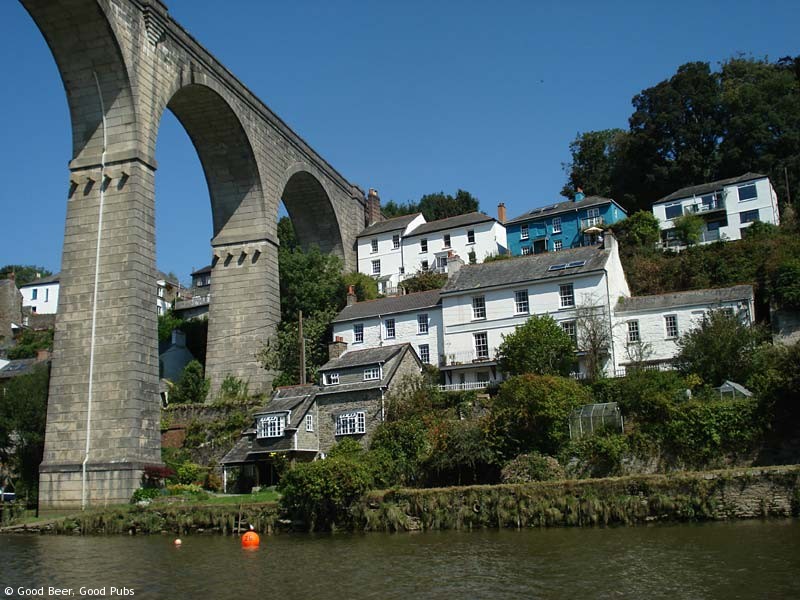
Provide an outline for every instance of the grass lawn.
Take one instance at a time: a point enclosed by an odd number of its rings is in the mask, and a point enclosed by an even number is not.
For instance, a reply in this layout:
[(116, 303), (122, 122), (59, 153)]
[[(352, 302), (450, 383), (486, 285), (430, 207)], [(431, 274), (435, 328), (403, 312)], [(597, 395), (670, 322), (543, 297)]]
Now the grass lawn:
[(211, 495), (207, 498), (195, 501), (198, 504), (244, 504), (270, 502), (276, 502), (280, 498), (280, 494), (272, 488), (265, 488), (256, 493), (246, 494), (227, 494)]

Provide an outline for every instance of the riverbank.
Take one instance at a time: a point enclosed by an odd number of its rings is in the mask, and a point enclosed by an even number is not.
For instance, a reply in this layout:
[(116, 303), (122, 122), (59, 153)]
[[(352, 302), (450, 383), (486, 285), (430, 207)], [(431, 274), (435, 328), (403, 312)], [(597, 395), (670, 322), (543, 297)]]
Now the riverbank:
[[(793, 465), (662, 475), (649, 475), (507, 485), (373, 491), (366, 494), (351, 508), (353, 530), (392, 532), (400, 531), (461, 529), (628, 525), (662, 522), (706, 521), (800, 516), (800, 465)], [(226, 504), (203, 504), (154, 502), (146, 506), (127, 505), (86, 512), (62, 518), (36, 521), (0, 529), (0, 533), (44, 533), (82, 535), (99, 534), (207, 534), (230, 535), (244, 530), (251, 523), (260, 533), (273, 534), (280, 530), (301, 529), (303, 525), (283, 519), (277, 502), (243, 502)]]

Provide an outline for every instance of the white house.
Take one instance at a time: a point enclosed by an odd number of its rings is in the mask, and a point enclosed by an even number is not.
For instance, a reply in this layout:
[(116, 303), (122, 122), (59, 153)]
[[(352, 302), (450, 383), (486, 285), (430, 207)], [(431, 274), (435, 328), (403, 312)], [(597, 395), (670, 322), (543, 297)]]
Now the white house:
[(621, 298), (617, 302), (614, 313), (615, 320), (614, 337), (618, 360), (616, 368), (623, 371), (630, 364), (657, 365), (671, 362), (678, 353), (677, 341), (679, 337), (698, 326), (707, 312), (713, 309), (729, 310), (749, 324), (754, 319), (754, 294), (752, 285), (740, 285), (731, 287), (688, 291), (657, 295)]
[[(445, 384), (452, 389), (477, 389), (504, 378), (497, 368), (496, 353), (505, 336), (513, 332), (533, 315), (550, 315), (577, 341), (578, 337), (578, 309), (591, 309), (611, 327), (612, 299), (629, 296), (630, 292), (620, 262), (616, 240), (612, 235), (607, 235), (603, 247), (590, 246), (481, 264), (465, 265), (455, 272), (441, 291), (443, 334), (444, 343), (440, 368), (445, 374)], [(613, 369), (616, 359), (613, 346), (609, 352), (607, 370)]]
[(505, 226), (494, 218), (479, 212), (465, 214), (420, 224), (412, 229), (402, 238), (403, 264), (406, 274), (410, 276), (419, 271), (434, 270), (446, 273), (448, 257), (454, 254), (458, 256), (466, 263), (482, 263), (486, 257), (505, 253), (507, 246)]
[(348, 295), (348, 304), (333, 321), (333, 339), (346, 345), (347, 351), (407, 343), (411, 345), (424, 364), (437, 364), (441, 347), (442, 321), (439, 289), (422, 292), (356, 303), (354, 294)]
[(23, 307), (30, 307), (31, 312), (38, 314), (56, 314), (58, 305), (59, 291), (59, 273), (51, 276), (36, 279), (19, 287), (23, 299), (22, 302)]
[(701, 236), (700, 243), (709, 243), (721, 240), (738, 240), (742, 238), (744, 230), (754, 222), (759, 221), (779, 225), (779, 217), (777, 196), (767, 176), (753, 173), (747, 173), (741, 176), (683, 188), (672, 193), (653, 204), (652, 211), (660, 223), (663, 247), (681, 247), (674, 228), (673, 219), (684, 214), (696, 214), (704, 219), (705, 223)]
[(364, 229), (357, 237), (357, 255), (359, 272), (375, 277), (378, 281), (379, 291), (384, 294), (391, 293), (396, 289), (405, 272), (404, 267), (404, 250), (401, 240), (414, 228), (425, 223), (425, 219), (420, 212), (377, 222)]

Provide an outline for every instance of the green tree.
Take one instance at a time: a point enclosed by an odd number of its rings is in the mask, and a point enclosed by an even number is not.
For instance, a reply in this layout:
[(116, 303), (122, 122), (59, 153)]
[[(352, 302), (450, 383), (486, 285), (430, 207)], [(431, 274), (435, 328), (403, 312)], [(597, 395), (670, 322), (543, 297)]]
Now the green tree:
[(458, 189), (455, 196), (441, 192), (423, 195), (419, 202), (409, 202), (401, 204), (391, 200), (385, 203), (380, 210), (386, 219), (421, 212), (427, 221), (431, 221), (473, 212), (479, 211), (479, 200), (466, 191)]
[(45, 364), (40, 364), (30, 373), (12, 378), (0, 388), (0, 462), (9, 465), (18, 478), (15, 485), (17, 493), (21, 496), (23, 492), (30, 492), (29, 500), (35, 504), (38, 487), (38, 469), (43, 457), (45, 426), (49, 383), (49, 367)]
[(554, 456), (569, 439), (568, 418), (574, 409), (591, 401), (587, 388), (572, 379), (548, 375), (527, 375), (514, 376), (503, 383), (498, 394), (491, 400), (489, 428), (490, 441), (507, 460), (524, 453), (536, 451)]
[(281, 317), (284, 322), (296, 322), (300, 309), (306, 315), (334, 308), (338, 309), (343, 307), (346, 290), (341, 276), (342, 262), (337, 256), (324, 254), (315, 246), (306, 251), (299, 248), (279, 251), (280, 290), (281, 296)]
[(443, 273), (438, 273), (431, 271), (419, 271), (411, 277), (404, 280), (399, 285), (404, 289), (406, 293), (411, 293), (443, 288), (447, 280), (447, 275)]
[(574, 370), (576, 362), (575, 357), (575, 347), (571, 338), (551, 316), (532, 316), (512, 333), (505, 336), (497, 352), (498, 365), (503, 372), (509, 375), (517, 375), (528, 373), (543, 375), (567, 375)]
[(698, 327), (689, 331), (678, 339), (677, 344), (679, 351), (675, 361), (680, 371), (686, 374), (692, 373), (700, 376), (705, 383), (716, 386), (720, 385), (726, 380), (746, 382), (752, 371), (754, 350), (766, 337), (765, 332), (759, 327), (744, 323), (739, 316), (723, 310), (713, 310), (706, 314)]
[(185, 322), (184, 320), (176, 316), (171, 309), (158, 316), (158, 338), (160, 342), (169, 340), (173, 330), (177, 329), (181, 329)]
[(277, 233), (281, 250), (292, 251), (300, 247), (300, 245), (297, 239), (295, 230), (292, 222), (289, 217), (284, 216), (279, 219), (277, 226)]
[(192, 360), (185, 366), (177, 383), (173, 389), (169, 399), (171, 403), (204, 403), (207, 397), (210, 387), (210, 381), (204, 377), (204, 371), (202, 365), (196, 360)]
[(51, 276), (52, 272), (42, 267), (34, 265), (14, 265), (11, 264), (0, 267), (0, 279), (7, 279), (13, 271), (15, 275), (16, 286), (21, 286), (34, 281), (38, 278), (43, 278)]
[(39, 350), (52, 350), (53, 345), (54, 331), (51, 329), (39, 331), (29, 330), (24, 330), (16, 340), (16, 345), (8, 351), (7, 355), (10, 360), (29, 358), (34, 358)]
[(628, 134), (620, 129), (606, 129), (608, 130), (592, 131), (578, 134), (570, 144), (571, 162), (562, 164), (562, 168), (567, 172), (568, 179), (561, 191), (561, 195), (572, 200), (577, 189), (581, 188), (590, 195), (613, 197), (616, 190), (615, 179), (618, 175), (622, 140)]
[(774, 297), (781, 307), (795, 310), (800, 309), (800, 256), (786, 261), (779, 266), (774, 276), (772, 288)]
[(640, 210), (634, 213), (625, 219), (613, 225), (613, 231), (617, 236), (622, 247), (626, 248), (630, 246), (635, 246), (645, 248), (652, 248), (660, 240), (660, 228), (658, 220), (651, 211)]
[(672, 220), (678, 238), (683, 245), (690, 246), (697, 244), (700, 241), (705, 222), (702, 217), (692, 214), (684, 214)]
[(353, 287), (358, 301), (371, 300), (378, 298), (378, 292), (377, 283), (374, 278), (359, 272), (353, 272), (343, 275), (343, 287), (347, 290), (351, 286)]

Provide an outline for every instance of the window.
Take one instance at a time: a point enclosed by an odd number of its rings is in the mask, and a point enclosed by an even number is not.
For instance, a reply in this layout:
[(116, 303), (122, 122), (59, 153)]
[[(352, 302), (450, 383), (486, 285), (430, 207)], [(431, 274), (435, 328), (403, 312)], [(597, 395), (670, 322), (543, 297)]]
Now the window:
[(257, 433), (257, 438), (274, 437), (280, 437), (284, 434), (285, 420), (285, 415), (272, 415), (263, 417), (258, 420)]
[(35, 287), (32, 291), (32, 297), (31, 295), (32, 300), (36, 300), (38, 296), (38, 289), (36, 288)]
[(395, 234), (392, 239), (393, 247), (393, 249), (399, 249), (400, 247), (400, 238), (399, 234)]
[(429, 250), (428, 249), (427, 239), (421, 239), (420, 242), (420, 252), (425, 253)]
[(575, 306), (574, 287), (572, 283), (567, 284), (559, 285), (560, 302), (560, 308), (570, 308)]
[(357, 412), (347, 413), (338, 415), (336, 421), (336, 435), (348, 435), (361, 434), (365, 433), (365, 414), (362, 410)]
[(666, 315), (665, 317), (666, 337), (671, 339), (679, 337), (679, 331), (678, 326), (677, 315)]
[(485, 300), (484, 296), (478, 296), (472, 298), (473, 319), (485, 319), (486, 317)]
[(333, 372), (325, 374), (325, 381), (327, 385), (338, 385), (340, 381), (338, 372)]
[(529, 255), (533, 254), (532, 249), (530, 246), (523, 246), (522, 249), (522, 255)]
[(427, 271), (429, 268), (429, 264), (427, 260), (423, 260), (422, 262), (421, 260), (421, 270), (423, 271)]
[(395, 339), (395, 318), (390, 319), (386, 319), (384, 323), (385, 323), (385, 333), (386, 339)]
[(554, 240), (553, 245), (553, 247), (554, 251), (558, 251), (562, 250), (563, 246), (563, 242), (560, 240)]
[(44, 301), (47, 302), (49, 301), (49, 288), (45, 288), (45, 297)]
[(665, 207), (665, 213), (667, 219), (673, 219), (682, 215), (683, 212), (681, 203), (675, 203), (677, 204), (672, 204)]
[(425, 364), (430, 364), (430, 350), (428, 344), (423, 344), (419, 346), (419, 354), (421, 362)]
[(165, 295), (165, 291), (164, 288), (159, 286), (157, 294), (158, 298), (162, 298), (163, 299)]
[(561, 222), (561, 218), (559, 217), (554, 217), (552, 223), (552, 232), (555, 233), (561, 233), (562, 231)]
[(577, 346), (577, 330), (576, 321), (565, 321), (561, 323), (562, 330), (571, 338), (574, 345)]
[(627, 321), (628, 332), (627, 330), (627, 341), (629, 344), (633, 343), (637, 343), (640, 341), (640, 337), (639, 324), (638, 320)]
[(418, 334), (428, 334), (429, 328), (428, 314), (424, 313), (417, 315), (418, 329)]
[(380, 368), (376, 366), (377, 367), (369, 367), (364, 370), (363, 379), (365, 381), (371, 381), (380, 379)]
[(740, 223), (742, 224), (754, 222), (759, 220), (759, 210), (751, 210), (740, 213)]
[(740, 186), (739, 185), (738, 190), (739, 202), (749, 201), (757, 198), (757, 192), (755, 183), (752, 183)]
[(163, 311), (163, 307), (159, 305), (157, 307), (157, 313), (158, 315), (162, 315)]
[(591, 208), (587, 210), (587, 218), (590, 219), (594, 219), (599, 218), (600, 214), (599, 208)]
[(476, 373), (476, 382), (480, 384), (488, 384), (490, 381), (490, 375), (488, 371), (481, 371)]
[(450, 234), (444, 234), (443, 238), (444, 244), (444, 248), (450, 248), (451, 244), (451, 238)]
[(529, 305), (528, 290), (523, 290), (521, 291), (515, 291), (515, 310), (516, 314), (527, 314), (529, 311)]
[(443, 270), (445, 269), (448, 263), (448, 257), (446, 256), (438, 256), (436, 260), (436, 264), (438, 269)]
[(375, 275), (380, 275), (381, 269), (381, 263), (380, 259), (377, 259), (372, 261), (372, 274)]
[(371, 252), (373, 253), (377, 253), (378, 251), (378, 240), (376, 239), (372, 239), (371, 242)]
[(354, 343), (363, 343), (364, 339), (364, 328), (363, 324), (355, 324), (353, 327), (354, 334), (353, 339)]
[(467, 232), (467, 236), (468, 244), (474, 244), (475, 242), (475, 234), (474, 230), (468, 230)]
[(488, 340), (488, 336), (486, 332), (474, 333), (474, 340), (475, 354), (476, 358), (481, 359), (485, 359), (489, 358)]
[(523, 224), (521, 227), (521, 240), (525, 240), (529, 239), (529, 228), (528, 224)]
[(305, 418), (305, 428), (307, 432), (312, 432), (314, 431), (313, 420), (313, 415), (309, 414), (307, 414)]

